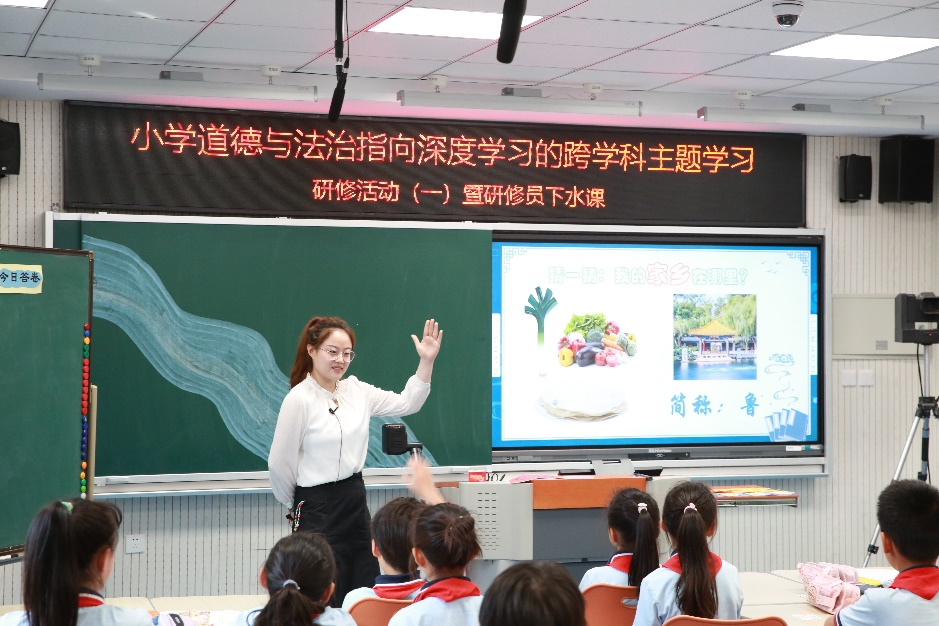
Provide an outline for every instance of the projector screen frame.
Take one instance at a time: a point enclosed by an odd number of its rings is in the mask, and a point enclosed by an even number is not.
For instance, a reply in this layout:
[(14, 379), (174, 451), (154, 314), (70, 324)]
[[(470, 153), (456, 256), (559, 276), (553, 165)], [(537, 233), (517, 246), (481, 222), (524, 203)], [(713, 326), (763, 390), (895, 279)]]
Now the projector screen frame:
[[(619, 446), (578, 446), (562, 449), (556, 448), (496, 446), (500, 443), (494, 440), (492, 457), (493, 465), (525, 463), (552, 465), (561, 462), (581, 462), (629, 460), (636, 470), (665, 475), (689, 475), (705, 478), (826, 476), (828, 425), (830, 413), (829, 364), (831, 352), (831, 298), (829, 292), (831, 259), (824, 231), (817, 229), (792, 229), (646, 228), (624, 227), (602, 232), (587, 228), (554, 228), (533, 230), (526, 225), (519, 228), (497, 228), (493, 230), (493, 245), (510, 242), (536, 243), (665, 244), (763, 246), (811, 246), (817, 248), (817, 371), (818, 441), (807, 444), (792, 442), (690, 444)], [(546, 337), (546, 345), (553, 342)]]

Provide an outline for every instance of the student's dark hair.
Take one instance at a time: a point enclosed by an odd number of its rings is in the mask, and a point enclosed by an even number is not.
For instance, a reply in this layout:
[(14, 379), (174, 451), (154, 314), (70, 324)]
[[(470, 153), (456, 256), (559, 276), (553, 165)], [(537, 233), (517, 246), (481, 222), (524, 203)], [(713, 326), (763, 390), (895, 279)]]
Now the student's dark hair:
[(495, 578), (483, 598), (479, 615), (479, 626), (586, 626), (584, 599), (576, 584), (565, 568), (554, 562), (523, 562), (511, 566)]
[(913, 562), (934, 564), (939, 558), (939, 489), (920, 480), (899, 480), (888, 485), (879, 495), (877, 509), (877, 518), (882, 531), (892, 540), (901, 555)]
[(337, 317), (314, 317), (306, 325), (300, 336), (294, 364), (291, 371), (290, 386), (292, 388), (304, 380), (308, 373), (312, 371), (312, 360), (307, 349), (308, 344), (318, 349), (333, 330), (341, 330), (347, 332), (354, 348), (355, 342), (355, 333), (347, 322)]
[(712, 619), (716, 616), (718, 606), (718, 596), (715, 576), (710, 571), (711, 558), (707, 532), (717, 522), (717, 503), (709, 487), (701, 483), (684, 481), (674, 486), (668, 493), (664, 501), (662, 513), (667, 532), (675, 539), (681, 572), (677, 586), (678, 603), (683, 614)]
[(451, 503), (442, 503), (427, 507), (418, 514), (412, 526), (411, 540), (414, 547), (420, 549), (431, 565), (438, 569), (451, 569), (464, 568), (482, 551), (475, 530), (475, 520), (465, 508)]
[(74, 499), (69, 501), (51, 503), (42, 508), (31, 523), (26, 539), (23, 575), (23, 599), (30, 626), (75, 626), (78, 616), (78, 599), (80, 588), (92, 581), (94, 560), (102, 548), (115, 549), (118, 538), (118, 528), (122, 520), (121, 511), (111, 503)]
[(417, 566), (413, 559), (410, 531), (411, 525), (421, 511), (426, 508), (427, 504), (413, 497), (399, 497), (388, 502), (379, 509), (372, 517), (370, 529), (372, 538), (375, 542), (377, 548), (385, 562), (400, 573), (409, 573), (417, 570)]
[(660, 526), (660, 517), (657, 502), (647, 493), (635, 488), (627, 488), (619, 491), (614, 495), (608, 507), (608, 526), (615, 530), (620, 540), (617, 549), (632, 552), (629, 573), (630, 585), (639, 586), (644, 578), (659, 567), (658, 550), (657, 542)]
[(321, 534), (309, 532), (296, 532), (281, 539), (275, 544), (263, 566), (270, 598), (265, 607), (260, 610), (254, 622), (255, 626), (310, 626), (313, 616), (323, 613), (328, 605), (323, 600), (323, 596), (335, 579), (337, 571), (333, 553), (325, 537)]

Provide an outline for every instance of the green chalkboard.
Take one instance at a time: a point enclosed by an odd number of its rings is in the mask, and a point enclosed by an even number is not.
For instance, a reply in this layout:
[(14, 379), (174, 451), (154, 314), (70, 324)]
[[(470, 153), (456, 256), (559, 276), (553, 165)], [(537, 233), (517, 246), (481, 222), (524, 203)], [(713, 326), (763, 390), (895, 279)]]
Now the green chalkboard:
[[(0, 344), (0, 430), (3, 434), (3, 469), (0, 476), (0, 550), (24, 544), (29, 523), (40, 507), (52, 500), (77, 497), (81, 491), (82, 390), (84, 325), (91, 323), (91, 288), (92, 261), (90, 253), (0, 246), (0, 322), (4, 336)], [(23, 290), (23, 265), (27, 268), (27, 289)], [(14, 271), (18, 281), (10, 281)]]
[[(91, 247), (107, 242), (127, 248), (154, 272), (176, 306), (187, 315), (233, 325), (258, 333), (271, 352), (280, 378), (289, 374), (301, 329), (312, 315), (337, 315), (349, 321), (357, 334), (356, 358), (348, 373), (384, 389), (400, 391), (418, 363), (410, 335), (420, 333), (425, 318), (436, 317), (444, 331), (444, 343), (434, 371), (431, 395), (420, 412), (404, 420), (440, 464), (477, 464), (490, 462), (491, 233), (475, 230), (251, 224), (249, 219), (234, 223), (92, 221), (56, 220), (53, 239), (59, 247)], [(96, 471), (99, 476), (237, 472), (267, 470), (266, 459), (233, 437), (218, 403), (201, 393), (186, 389), (186, 375), (173, 383), (152, 364), (166, 358), (152, 354), (161, 338), (152, 336), (150, 346), (126, 330), (129, 323), (102, 312), (104, 254), (96, 250), (95, 364), (93, 381), (99, 389)], [(146, 324), (163, 325), (163, 313)], [(286, 386), (277, 395), (278, 407)], [(128, 277), (127, 282), (147, 282)]]

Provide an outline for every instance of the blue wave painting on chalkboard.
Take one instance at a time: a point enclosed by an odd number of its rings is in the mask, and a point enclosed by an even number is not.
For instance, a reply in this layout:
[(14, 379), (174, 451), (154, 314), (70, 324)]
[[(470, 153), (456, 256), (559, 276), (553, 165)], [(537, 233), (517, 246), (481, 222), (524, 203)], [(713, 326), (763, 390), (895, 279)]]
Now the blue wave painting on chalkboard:
[[(161, 376), (180, 389), (206, 397), (216, 406), (225, 425), (233, 437), (248, 450), (265, 460), (268, 456), (280, 405), (289, 388), (289, 379), (279, 370), (267, 340), (253, 329), (224, 321), (197, 316), (183, 311), (175, 302), (154, 270), (131, 249), (115, 243), (85, 235), (82, 239), (82, 248), (94, 252), (94, 294), (93, 315), (114, 323), (126, 333)], [(386, 456), (380, 449), (382, 423), (404, 423), (398, 418), (372, 418), (366, 467), (399, 467), (405, 464), (407, 456)], [(436, 465), (433, 455), (426, 449), (422, 452), (430, 463)], [(409, 441), (416, 441), (414, 434), (408, 426)]]

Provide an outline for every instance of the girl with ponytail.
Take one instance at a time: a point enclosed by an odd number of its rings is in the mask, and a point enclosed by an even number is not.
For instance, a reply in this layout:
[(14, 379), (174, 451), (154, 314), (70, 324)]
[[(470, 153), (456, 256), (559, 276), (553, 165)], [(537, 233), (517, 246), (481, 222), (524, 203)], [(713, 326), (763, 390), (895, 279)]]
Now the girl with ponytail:
[(482, 597), (479, 589), (466, 575), (466, 570), (470, 562), (480, 554), (481, 549), (475, 530), (475, 521), (465, 508), (451, 503), (441, 503), (427, 507), (419, 513), (411, 527), (412, 551), (416, 564), (424, 570), (428, 582), (423, 586), (411, 605), (397, 612), (390, 621), (389, 626), (479, 626), (479, 613)]
[(52, 503), (41, 509), (30, 525), (26, 539), (23, 572), (23, 601), (25, 610), (9, 613), (0, 618), (0, 626), (152, 626), (152, 618), (147, 611), (105, 605), (102, 591), (112, 572), (119, 528), (122, 518), (120, 510), (110, 503), (74, 499), (68, 501)]
[(658, 505), (650, 495), (643, 491), (633, 488), (627, 488), (616, 492), (608, 507), (609, 540), (617, 548), (606, 566), (597, 567), (587, 571), (580, 584), (580, 591), (599, 583), (622, 586), (640, 586), (643, 579), (659, 567), (659, 562), (657, 542), (659, 534), (660, 521)]
[(304, 327), (299, 339), (290, 379), (291, 388), (281, 405), (268, 459), (270, 481), (274, 497), (288, 508), (293, 531), (312, 531), (324, 534), (333, 551), (337, 567), (336, 591), (331, 600), (332, 606), (341, 606), (345, 596), (350, 590), (372, 586), (380, 573), (378, 562), (372, 553), (370, 521), (362, 472), (369, 448), (370, 421), (372, 417), (404, 417), (418, 412), (429, 395), (434, 362), (440, 349), (443, 332), (435, 320), (426, 320), (420, 337), (411, 335), (419, 360), (415, 374), (410, 377), (400, 393), (384, 390), (347, 375), (355, 357), (356, 334), (347, 322), (337, 317), (313, 317)]
[(346, 612), (326, 606), (335, 588), (336, 564), (328, 542), (322, 535), (308, 532), (299, 532), (280, 539), (272, 549), (260, 572), (260, 584), (269, 592), (269, 601), (264, 607), (240, 614), (236, 620), (236, 626), (354, 626), (355, 622)]
[(667, 493), (662, 510), (664, 527), (673, 547), (672, 556), (657, 570), (646, 577), (641, 584), (635, 626), (659, 626), (672, 617), (682, 614), (711, 619), (740, 620), (743, 600), (737, 569), (709, 550), (709, 541), (717, 527), (717, 503), (709, 487), (701, 483), (685, 481), (676, 485)]

